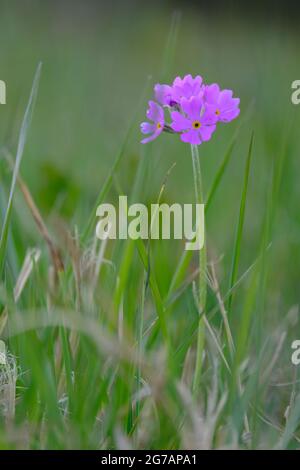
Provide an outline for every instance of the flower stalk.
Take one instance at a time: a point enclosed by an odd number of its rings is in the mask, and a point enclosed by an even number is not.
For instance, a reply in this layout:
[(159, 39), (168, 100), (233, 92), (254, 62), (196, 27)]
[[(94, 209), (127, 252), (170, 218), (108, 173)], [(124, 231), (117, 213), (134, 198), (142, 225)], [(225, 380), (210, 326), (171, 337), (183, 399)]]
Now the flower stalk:
[[(201, 377), (202, 364), (205, 341), (205, 331), (204, 314), (206, 303), (207, 290), (206, 277), (206, 238), (204, 235), (204, 246), (199, 252), (199, 272), (198, 287), (197, 291), (199, 291), (197, 298), (198, 298), (198, 309), (199, 317), (197, 335), (196, 359), (193, 383), (193, 394), (195, 394), (199, 388)], [(203, 204), (204, 200), (202, 180), (200, 160), (199, 153), (197, 145), (191, 145), (192, 162), (193, 166), (194, 185), (196, 204)]]

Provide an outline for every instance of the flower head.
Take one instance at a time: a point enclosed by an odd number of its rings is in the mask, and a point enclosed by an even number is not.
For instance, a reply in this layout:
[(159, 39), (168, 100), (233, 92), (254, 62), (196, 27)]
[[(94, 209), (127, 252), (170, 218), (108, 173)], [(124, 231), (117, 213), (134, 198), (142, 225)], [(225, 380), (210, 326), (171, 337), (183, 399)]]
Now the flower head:
[[(179, 133), (182, 141), (197, 145), (209, 140), (216, 129), (217, 122), (229, 122), (237, 117), (240, 113), (239, 106), (240, 101), (239, 98), (234, 98), (231, 90), (221, 90), (218, 84), (205, 85), (200, 74), (193, 78), (191, 74), (182, 77), (176, 77), (172, 85), (162, 84), (156, 84), (154, 88), (154, 93), (156, 102), (150, 100), (147, 116), (151, 122), (142, 122), (141, 127), (142, 134), (151, 134), (142, 140), (143, 144), (155, 139), (163, 131), (174, 133)], [(164, 114), (164, 110), (169, 111), (171, 119), (170, 123), (165, 122)]]
[(216, 126), (213, 121), (213, 116), (205, 109), (202, 97), (198, 96), (194, 96), (190, 99), (183, 98), (181, 101), (181, 107), (184, 113), (184, 114), (177, 111), (170, 112), (172, 120), (171, 127), (175, 132), (181, 132), (181, 140), (195, 145), (199, 145), (204, 141), (209, 141), (216, 128)]
[(142, 140), (141, 143), (148, 143), (156, 138), (160, 135), (164, 128), (164, 112), (161, 106), (153, 101), (149, 101), (149, 107), (146, 114), (148, 118), (151, 122), (145, 122), (141, 123), (140, 127), (143, 134), (151, 134), (150, 136)]

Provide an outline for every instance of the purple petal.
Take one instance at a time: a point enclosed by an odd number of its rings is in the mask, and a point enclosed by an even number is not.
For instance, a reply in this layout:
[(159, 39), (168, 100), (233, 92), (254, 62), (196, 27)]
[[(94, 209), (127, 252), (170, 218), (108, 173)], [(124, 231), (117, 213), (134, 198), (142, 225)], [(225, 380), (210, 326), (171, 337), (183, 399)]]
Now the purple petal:
[(183, 89), (179, 86), (173, 85), (173, 99), (178, 102), (179, 102), (183, 95), (185, 97)]
[(201, 111), (203, 105), (203, 101), (202, 96), (191, 97), (190, 103), (191, 117), (197, 119), (200, 117)]
[(205, 99), (208, 103), (210, 103), (214, 104), (218, 102), (219, 95), (220, 93), (220, 89), (218, 85), (219, 84), (212, 84), (205, 87), (204, 95)]
[(226, 110), (228, 111), (223, 111), (220, 116), (220, 121), (227, 122), (229, 122), (236, 118), (240, 113), (240, 109), (238, 108), (234, 108), (236, 109)]
[(228, 122), (234, 119), (238, 116), (240, 111), (238, 107), (240, 102), (240, 98), (232, 98), (232, 91), (230, 90), (225, 90), (221, 92), (219, 100), (219, 108), (221, 113), (219, 117), (219, 120), (224, 122)]
[(201, 140), (200, 135), (198, 130), (191, 130), (185, 133), (182, 133), (180, 137), (183, 142), (189, 143), (194, 145), (198, 145), (201, 144)]
[(156, 103), (153, 101), (149, 101), (149, 107), (146, 114), (149, 120), (151, 120), (156, 123), (159, 122), (165, 123), (164, 122), (164, 112), (161, 106), (160, 106)]
[(222, 90), (220, 93), (218, 102), (221, 107), (227, 106), (231, 106), (231, 103), (233, 100), (232, 96), (233, 94), (232, 90)]
[(193, 79), (191, 74), (187, 74), (187, 76), (186, 74), (182, 80), (184, 83), (192, 82), (193, 80)]
[(199, 75), (198, 75), (194, 78), (192, 86), (193, 90), (193, 94), (195, 95), (199, 93), (200, 93), (203, 81), (201, 76)]
[(152, 124), (148, 122), (144, 122), (140, 124), (140, 128), (142, 133), (144, 134), (148, 134), (154, 132), (156, 128), (155, 124)]
[(201, 117), (201, 123), (205, 125), (208, 124), (206, 125), (214, 124), (220, 120), (220, 112), (218, 108), (215, 104), (206, 104), (205, 107), (205, 111)]
[(211, 139), (212, 135), (216, 128), (215, 124), (210, 126), (201, 126), (201, 128), (199, 130), (200, 135), (202, 140), (204, 141), (208, 141)]
[(182, 81), (181, 77), (176, 77), (173, 82), (173, 87), (181, 87), (182, 85)]
[(161, 134), (162, 130), (158, 130), (155, 132), (150, 136), (142, 140), (141, 141), (142, 144), (145, 144), (149, 142), (154, 140)]
[(170, 105), (170, 104), (172, 100), (172, 95), (173, 91), (171, 86), (167, 85), (156, 84), (154, 88), (155, 98), (160, 104), (165, 105)]
[(198, 85), (202, 85), (203, 80), (201, 76), (199, 75), (197, 75), (194, 79), (194, 83), (197, 83)]
[(194, 119), (198, 119), (200, 118), (200, 114), (203, 102), (201, 97), (200, 96), (196, 96), (189, 99), (185, 98), (182, 98), (181, 102), (181, 106), (183, 110), (187, 115), (190, 118), (194, 120)]
[(180, 104), (181, 107), (183, 112), (187, 115), (190, 116), (191, 112), (190, 104), (190, 100), (184, 97), (184, 98), (181, 99)]
[(171, 117), (173, 122), (171, 123), (171, 127), (174, 131), (179, 132), (189, 129), (191, 126), (191, 122), (179, 112), (178, 111), (174, 111), (172, 112), (171, 113)]
[(238, 98), (233, 98), (232, 101), (232, 103), (234, 107), (238, 107), (240, 103), (240, 99)]

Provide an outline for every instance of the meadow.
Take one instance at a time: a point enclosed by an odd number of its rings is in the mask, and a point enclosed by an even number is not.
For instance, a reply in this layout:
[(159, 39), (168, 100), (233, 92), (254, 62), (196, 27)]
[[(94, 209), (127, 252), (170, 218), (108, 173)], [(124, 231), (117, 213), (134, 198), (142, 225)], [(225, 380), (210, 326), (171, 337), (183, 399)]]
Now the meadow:
[[(6, 83), (6, 103), (0, 106), (0, 338), (6, 349), (6, 363), (0, 366), (0, 449), (299, 449), (300, 435), (299, 368), (291, 363), (292, 341), (300, 339), (299, 316), (300, 229), (299, 140), (300, 108), (291, 103), (291, 83), (299, 78), (298, 49), (299, 32), (278, 19), (269, 22), (216, 11), (209, 14), (187, 6), (175, 11), (169, 4), (139, 5), (119, 2), (116, 9), (103, 4), (29, 2), (29, 8), (15, 1), (3, 4), (0, 21), (0, 79)], [(204, 265), (196, 252), (184, 250), (184, 240), (97, 240), (96, 235), (96, 207), (101, 203), (117, 204), (120, 195), (127, 195), (130, 203), (154, 204), (160, 202), (181, 204), (195, 202), (191, 149), (176, 136), (166, 134), (143, 147), (139, 128), (155, 83), (165, 83), (188, 73), (203, 76), (206, 82), (217, 82), (240, 97), (240, 116), (199, 147), (205, 208), (207, 258)], [(202, 310), (198, 303), (199, 276), (207, 296)]]

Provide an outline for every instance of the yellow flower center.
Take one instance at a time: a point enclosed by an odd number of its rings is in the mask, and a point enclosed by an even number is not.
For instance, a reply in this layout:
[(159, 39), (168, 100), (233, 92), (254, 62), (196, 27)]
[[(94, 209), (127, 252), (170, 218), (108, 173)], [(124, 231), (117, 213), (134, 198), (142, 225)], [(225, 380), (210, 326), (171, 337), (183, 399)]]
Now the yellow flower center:
[(162, 127), (161, 123), (159, 121), (156, 126), (158, 128), (156, 129), (161, 129)]
[(220, 111), (218, 108), (215, 112), (216, 115), (220, 115)]
[(195, 129), (197, 129), (201, 127), (201, 123), (199, 121), (195, 121), (192, 123), (192, 127)]

